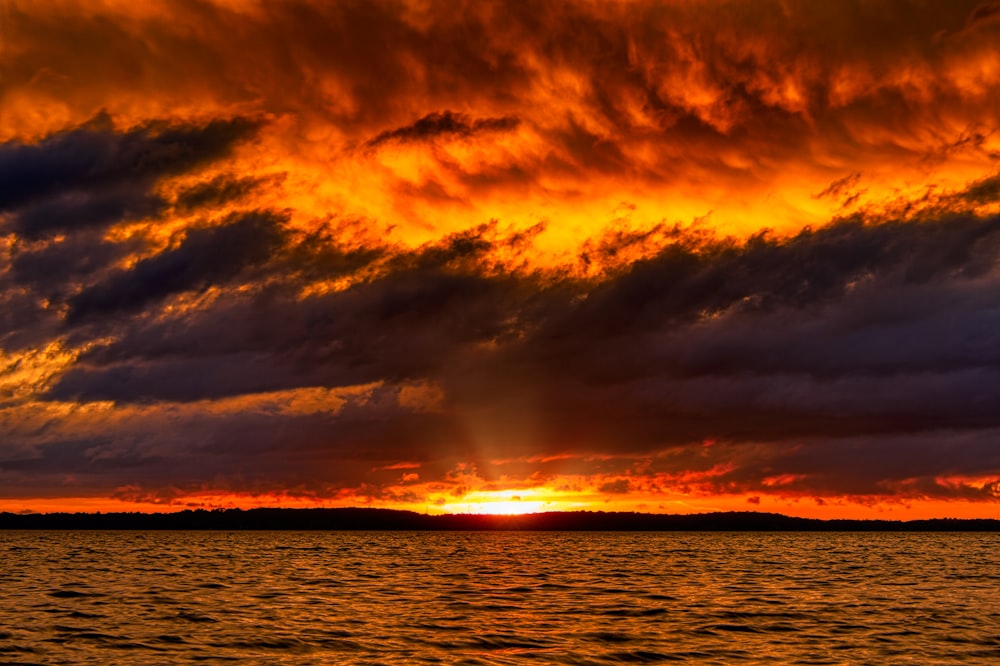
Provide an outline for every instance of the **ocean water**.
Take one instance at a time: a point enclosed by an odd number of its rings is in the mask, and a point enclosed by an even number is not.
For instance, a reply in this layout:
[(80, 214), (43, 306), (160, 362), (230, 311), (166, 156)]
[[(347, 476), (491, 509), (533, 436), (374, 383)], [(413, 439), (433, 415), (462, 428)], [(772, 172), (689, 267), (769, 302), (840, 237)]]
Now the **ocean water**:
[(0, 664), (171, 664), (175, 663), (398, 664), (603, 664), (630, 663), (799, 664), (1000, 663), (1000, 534), (719, 533), (205, 532), (0, 532)]

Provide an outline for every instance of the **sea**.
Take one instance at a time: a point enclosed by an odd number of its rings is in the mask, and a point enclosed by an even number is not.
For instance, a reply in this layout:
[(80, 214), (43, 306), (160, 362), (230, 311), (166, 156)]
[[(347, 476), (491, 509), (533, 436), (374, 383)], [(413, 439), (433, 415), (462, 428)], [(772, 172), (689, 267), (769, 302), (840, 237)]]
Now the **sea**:
[(663, 663), (732, 664), (1000, 664), (1000, 534), (977, 533), (268, 532), (0, 531), (0, 664), (562, 664), (585, 665)]

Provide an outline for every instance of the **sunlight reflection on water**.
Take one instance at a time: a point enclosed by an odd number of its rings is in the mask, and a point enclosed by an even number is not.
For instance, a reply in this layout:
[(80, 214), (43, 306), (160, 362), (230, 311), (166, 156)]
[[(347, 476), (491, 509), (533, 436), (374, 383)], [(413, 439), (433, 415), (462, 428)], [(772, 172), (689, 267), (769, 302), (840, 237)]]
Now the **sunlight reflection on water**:
[(992, 534), (666, 533), (234, 532), (0, 532), (3, 576), (0, 583), (0, 661), (7, 663), (189, 663), (196, 660), (272, 663), (338, 663), (591, 664), (668, 662), (853, 664), (864, 663), (1000, 662), (1000, 536)]

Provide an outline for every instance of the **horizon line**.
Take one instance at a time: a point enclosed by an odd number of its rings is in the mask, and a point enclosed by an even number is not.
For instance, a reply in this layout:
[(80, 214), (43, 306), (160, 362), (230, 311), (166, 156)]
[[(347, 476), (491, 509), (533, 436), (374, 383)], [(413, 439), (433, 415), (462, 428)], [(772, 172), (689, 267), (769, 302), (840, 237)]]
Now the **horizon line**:
[(759, 511), (722, 511), (682, 514), (590, 510), (554, 511), (514, 514), (476, 513), (421, 513), (413, 510), (372, 507), (294, 508), (286, 507), (220, 508), (186, 508), (168, 512), (18, 512), (0, 511), (0, 529), (170, 530), (292, 530), (315, 531), (325, 530), (420, 531), (493, 531), (791, 531), (840, 527), (850, 531), (872, 527), (949, 529), (963, 531), (1000, 531), (1000, 519), (942, 517), (909, 519), (887, 518), (811, 518)]

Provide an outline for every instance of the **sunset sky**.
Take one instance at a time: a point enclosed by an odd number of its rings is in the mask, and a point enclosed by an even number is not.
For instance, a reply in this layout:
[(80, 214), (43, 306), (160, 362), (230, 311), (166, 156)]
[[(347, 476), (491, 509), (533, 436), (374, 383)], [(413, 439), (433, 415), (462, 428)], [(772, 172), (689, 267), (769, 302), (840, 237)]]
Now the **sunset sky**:
[(518, 2), (446, 1), (0, 0), (0, 511), (156, 511), (237, 506), (377, 506), (432, 512), (508, 512), (587, 509), (684, 513), (756, 509), (812, 517), (1000, 517), (1000, 2), (763, 0)]

